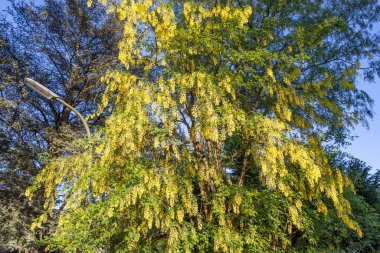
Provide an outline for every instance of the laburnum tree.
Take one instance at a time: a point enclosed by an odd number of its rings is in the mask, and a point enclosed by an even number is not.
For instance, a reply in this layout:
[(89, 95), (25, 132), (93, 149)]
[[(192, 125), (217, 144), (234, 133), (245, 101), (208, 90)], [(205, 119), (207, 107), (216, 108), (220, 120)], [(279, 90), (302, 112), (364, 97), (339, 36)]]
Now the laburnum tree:
[(46, 242), (52, 250), (95, 252), (101, 250), (112, 252), (318, 252), (340, 246), (318, 240), (316, 229), (326, 215), (334, 216), (360, 237), (363, 233), (352, 216), (349, 202), (343, 194), (354, 186), (342, 170), (330, 163), (326, 144), (335, 148), (345, 144), (350, 136), (349, 129), (360, 123), (366, 124), (366, 118), (371, 115), (371, 98), (355, 86), (361, 60), (367, 57), (372, 59), (369, 67), (363, 71), (371, 79), (376, 73), (377, 37), (368, 30), (380, 17), (376, 1), (194, 1), (124, 0), (115, 2), (101, 1), (124, 22), (124, 34), (119, 44), (119, 59), (125, 67), (109, 71), (104, 77), (107, 87), (98, 111), (111, 110), (104, 127), (98, 130), (94, 138), (81, 143), (83, 149), (56, 159), (43, 169), (27, 192), (30, 197), (38, 189), (44, 189), (47, 212), (36, 221), (34, 228), (44, 223), (57, 207), (57, 195), (66, 194), (56, 233)]

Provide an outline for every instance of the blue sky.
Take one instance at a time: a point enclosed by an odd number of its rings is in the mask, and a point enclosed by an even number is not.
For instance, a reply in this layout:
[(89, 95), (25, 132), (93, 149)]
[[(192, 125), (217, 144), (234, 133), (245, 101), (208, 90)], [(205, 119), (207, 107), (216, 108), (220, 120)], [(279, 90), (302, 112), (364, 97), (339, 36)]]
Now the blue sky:
[(375, 114), (373, 119), (369, 123), (369, 129), (359, 126), (352, 132), (358, 136), (353, 142), (351, 146), (346, 149), (347, 152), (364, 161), (368, 164), (372, 166), (373, 171), (380, 169), (380, 80), (378, 77), (374, 83), (367, 83), (363, 81), (359, 82), (359, 87), (368, 93), (374, 100), (374, 105), (373, 109)]
[[(361, 80), (359, 83), (359, 88), (365, 91), (373, 98), (375, 103), (373, 108), (375, 114), (373, 120), (370, 120), (369, 129), (361, 126), (356, 127), (353, 132), (357, 137), (350, 146), (346, 148), (346, 152), (347, 152), (360, 159), (364, 161), (372, 167), (374, 171), (380, 168), (380, 80), (377, 78), (374, 83), (365, 82)], [(7, 0), (0, 0), (0, 10), (4, 10), (9, 4)], [(379, 25), (373, 29), (380, 31), (380, 25)], [(40, 2), (40, 0), (28, 0), (31, 2)]]

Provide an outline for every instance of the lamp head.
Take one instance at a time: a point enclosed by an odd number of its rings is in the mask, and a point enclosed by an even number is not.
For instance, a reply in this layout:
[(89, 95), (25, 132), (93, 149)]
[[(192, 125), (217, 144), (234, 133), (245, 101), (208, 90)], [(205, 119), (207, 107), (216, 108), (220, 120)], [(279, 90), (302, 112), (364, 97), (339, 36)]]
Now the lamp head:
[(34, 80), (29, 78), (25, 78), (25, 84), (27, 85), (34, 90), (49, 100), (56, 98), (59, 98), (59, 96), (55, 93), (51, 91), (47, 88), (41, 84)]

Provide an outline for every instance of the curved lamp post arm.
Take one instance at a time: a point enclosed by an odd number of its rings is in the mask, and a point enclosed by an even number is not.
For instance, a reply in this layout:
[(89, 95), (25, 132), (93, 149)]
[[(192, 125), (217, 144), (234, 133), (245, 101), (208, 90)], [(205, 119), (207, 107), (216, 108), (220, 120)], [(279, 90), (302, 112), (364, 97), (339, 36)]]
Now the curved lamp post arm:
[(74, 107), (70, 105), (66, 102), (58, 97), (59, 98), (53, 98), (56, 100), (60, 102), (65, 106), (69, 108), (71, 110), (79, 117), (82, 122), (84, 126), (88, 137), (91, 137), (91, 133), (88, 125), (85, 119)]
[(32, 79), (28, 78), (25, 78), (25, 83), (31, 88), (47, 99), (50, 100), (54, 99), (58, 101), (73, 111), (81, 120), (86, 130), (87, 135), (90, 139), (91, 133), (88, 125), (85, 119), (74, 107), (70, 105), (59, 97), (58, 95), (47, 88), (41, 84)]

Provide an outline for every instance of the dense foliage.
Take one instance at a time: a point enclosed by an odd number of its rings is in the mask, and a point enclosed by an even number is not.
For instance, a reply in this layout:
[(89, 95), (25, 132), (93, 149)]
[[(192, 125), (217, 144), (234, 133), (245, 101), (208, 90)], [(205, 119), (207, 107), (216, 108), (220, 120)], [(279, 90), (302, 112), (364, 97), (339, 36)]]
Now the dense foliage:
[(371, 80), (378, 70), (376, 62), (379, 55), (378, 36), (371, 34), (370, 28), (380, 17), (377, 1), (179, 1), (125, 0), (116, 2), (101, 1), (123, 22), (124, 32), (118, 46), (121, 65), (106, 72), (103, 79), (107, 85), (97, 114), (110, 114), (93, 139), (79, 141), (77, 149), (70, 149), (44, 167), (26, 193), (32, 197), (44, 192), (46, 212), (32, 226), (37, 229), (60, 209), (58, 225), (54, 235), (43, 241), (52, 250), (98, 252), (307, 252), (339, 251), (346, 252), (376, 252), (379, 248), (379, 182), (377, 174), (370, 178), (366, 165), (354, 159), (336, 155), (336, 150), (349, 141), (351, 128), (371, 117), (371, 98), (356, 87), (356, 79), (360, 70), (360, 61), (367, 58), (370, 66), (362, 71)]

